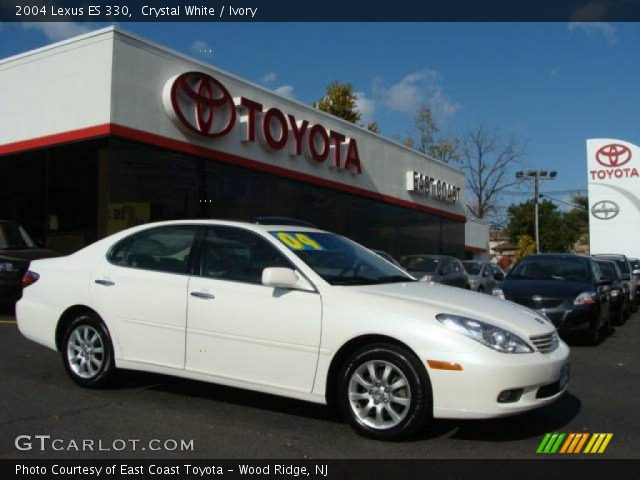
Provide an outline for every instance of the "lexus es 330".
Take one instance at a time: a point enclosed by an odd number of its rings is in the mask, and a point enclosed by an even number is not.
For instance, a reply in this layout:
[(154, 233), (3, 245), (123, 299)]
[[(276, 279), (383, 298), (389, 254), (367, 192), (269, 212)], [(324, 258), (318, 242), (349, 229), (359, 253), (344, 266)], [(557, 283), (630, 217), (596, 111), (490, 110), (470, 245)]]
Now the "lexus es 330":
[(569, 350), (548, 321), (531, 310), (478, 293), (418, 281), (388, 261), (344, 237), (313, 228), (205, 220), (164, 222), (136, 227), (110, 236), (66, 257), (33, 261), (24, 277), (24, 294), (17, 306), (18, 327), (26, 337), (60, 352), (67, 372), (82, 387), (100, 387), (112, 379), (117, 368), (142, 370), (206, 381), (337, 406), (347, 421), (360, 433), (377, 438), (392, 438), (410, 435), (424, 427), (431, 418), (489, 418), (515, 414), (554, 402), (567, 388)]

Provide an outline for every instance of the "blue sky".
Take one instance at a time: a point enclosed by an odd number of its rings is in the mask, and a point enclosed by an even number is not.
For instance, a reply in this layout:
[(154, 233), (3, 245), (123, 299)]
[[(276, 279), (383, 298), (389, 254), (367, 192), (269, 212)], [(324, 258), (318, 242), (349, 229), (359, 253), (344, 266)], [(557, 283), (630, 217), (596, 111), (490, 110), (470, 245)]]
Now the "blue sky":
[[(543, 191), (561, 191), (587, 188), (585, 139), (595, 137), (613, 137), (639, 144), (640, 82), (640, 24), (575, 23), (529, 24), (397, 24), (391, 23), (365, 24), (276, 24), (184, 23), (178, 24), (128, 23), (122, 28), (205, 61), (308, 104), (322, 96), (325, 86), (332, 80), (350, 81), (361, 95), (362, 109), (366, 119), (376, 119), (384, 136), (405, 136), (411, 125), (417, 104), (424, 102), (433, 107), (445, 136), (457, 136), (467, 128), (481, 123), (521, 139), (527, 151), (522, 167), (556, 169), (558, 179), (543, 186)], [(105, 25), (59, 23), (21, 24), (0, 24), (0, 59)], [(506, 197), (505, 202), (520, 201), (525, 197)]]

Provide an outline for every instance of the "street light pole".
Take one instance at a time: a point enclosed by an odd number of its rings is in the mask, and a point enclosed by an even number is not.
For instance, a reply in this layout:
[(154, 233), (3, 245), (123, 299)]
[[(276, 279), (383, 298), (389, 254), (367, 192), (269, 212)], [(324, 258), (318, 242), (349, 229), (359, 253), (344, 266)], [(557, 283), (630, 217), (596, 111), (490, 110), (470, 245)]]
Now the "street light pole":
[(539, 189), (540, 171), (536, 171), (534, 178), (534, 197), (535, 219), (535, 236), (536, 254), (540, 253), (539, 230)]
[(516, 172), (516, 179), (522, 179), (525, 177), (533, 179), (534, 183), (534, 194), (535, 238), (536, 253), (540, 253), (539, 226), (539, 199), (540, 195), (539, 190), (539, 184), (541, 179), (554, 179), (557, 175), (556, 171), (549, 172), (545, 170), (531, 170), (527, 172), (520, 171)]

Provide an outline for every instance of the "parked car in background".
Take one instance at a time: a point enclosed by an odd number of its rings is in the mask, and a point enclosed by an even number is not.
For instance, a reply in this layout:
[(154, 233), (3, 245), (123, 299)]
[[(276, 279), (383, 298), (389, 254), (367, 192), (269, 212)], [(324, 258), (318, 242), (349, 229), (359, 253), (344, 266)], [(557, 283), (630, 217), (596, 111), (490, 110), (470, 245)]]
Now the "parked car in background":
[(613, 280), (609, 289), (609, 293), (611, 304), (611, 319), (613, 324), (618, 325), (622, 325), (628, 316), (628, 301), (629, 295), (626, 289), (628, 286), (622, 279), (622, 274), (618, 266), (614, 261), (601, 259), (596, 259), (596, 263), (600, 269), (604, 278)]
[(370, 250), (372, 251), (381, 257), (390, 262), (396, 266), (402, 268), (401, 264), (392, 256), (386, 252), (381, 250)]
[(499, 282), (503, 281), (505, 276), (501, 269), (489, 262), (477, 261), (463, 261), (462, 264), (469, 278), (469, 285), (472, 290), (482, 293), (491, 294), (493, 290)]
[(636, 288), (633, 288), (634, 280), (631, 263), (625, 255), (619, 254), (597, 254), (592, 256), (597, 259), (605, 259), (615, 261), (619, 268), (622, 274), (622, 280), (625, 284), (625, 288), (628, 293), (628, 314), (638, 311), (636, 295)]
[(632, 283), (635, 283), (635, 295), (636, 305), (640, 305), (640, 259), (634, 258), (629, 259), (631, 265), (632, 275)]
[(164, 222), (139, 226), (112, 235), (66, 257), (33, 261), (26, 276), (29, 284), (16, 308), (18, 329), (25, 337), (59, 352), (71, 380), (84, 387), (106, 386), (117, 368), (135, 369), (211, 382), (335, 406), (359, 433), (380, 439), (393, 439), (421, 432), (432, 418), (487, 418), (507, 416), (548, 405), (562, 396), (569, 380), (569, 349), (549, 322), (532, 311), (483, 295), (418, 281), (364, 247), (344, 237), (317, 229), (288, 225), (273, 226), (208, 220)]
[(525, 257), (510, 271), (502, 285), (494, 289), (493, 295), (525, 306), (545, 314), (563, 334), (574, 332), (582, 333), (591, 344), (599, 344), (602, 332), (610, 329), (610, 310), (609, 289), (612, 281), (604, 278), (593, 258), (569, 254), (538, 254)]
[(56, 253), (38, 247), (24, 228), (14, 221), (0, 220), (0, 309), (11, 309), (22, 294), (22, 280), (31, 260), (54, 257)]
[(421, 281), (436, 283), (468, 289), (470, 289), (469, 280), (468, 276), (460, 260), (454, 257), (442, 255), (409, 255), (401, 257), (400, 262), (401, 266), (417, 279)]

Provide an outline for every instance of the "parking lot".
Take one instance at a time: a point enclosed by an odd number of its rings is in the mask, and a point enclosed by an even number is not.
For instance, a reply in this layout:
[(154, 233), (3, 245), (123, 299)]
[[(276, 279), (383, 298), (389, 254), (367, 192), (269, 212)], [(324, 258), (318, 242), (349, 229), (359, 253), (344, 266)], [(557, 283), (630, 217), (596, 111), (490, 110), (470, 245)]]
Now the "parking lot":
[[(0, 340), (2, 393), (0, 397), (0, 457), (6, 458), (299, 458), (532, 458), (545, 432), (612, 432), (614, 436), (605, 453), (598, 457), (617, 458), (640, 458), (637, 447), (640, 437), (640, 312), (594, 348), (572, 343), (572, 377), (568, 394), (551, 406), (516, 417), (487, 421), (435, 421), (430, 430), (412, 441), (393, 443), (374, 441), (359, 437), (346, 425), (335, 419), (323, 406), (181, 379), (128, 372), (114, 389), (93, 391), (79, 388), (67, 377), (58, 354), (27, 340), (20, 335), (12, 317), (0, 317)], [(115, 439), (138, 439), (143, 446), (153, 439), (193, 441), (193, 451), (152, 451), (148, 448), (78, 452), (17, 450), (13, 441), (18, 435), (44, 435), (68, 441), (104, 440), (103, 447), (112, 445)]]

